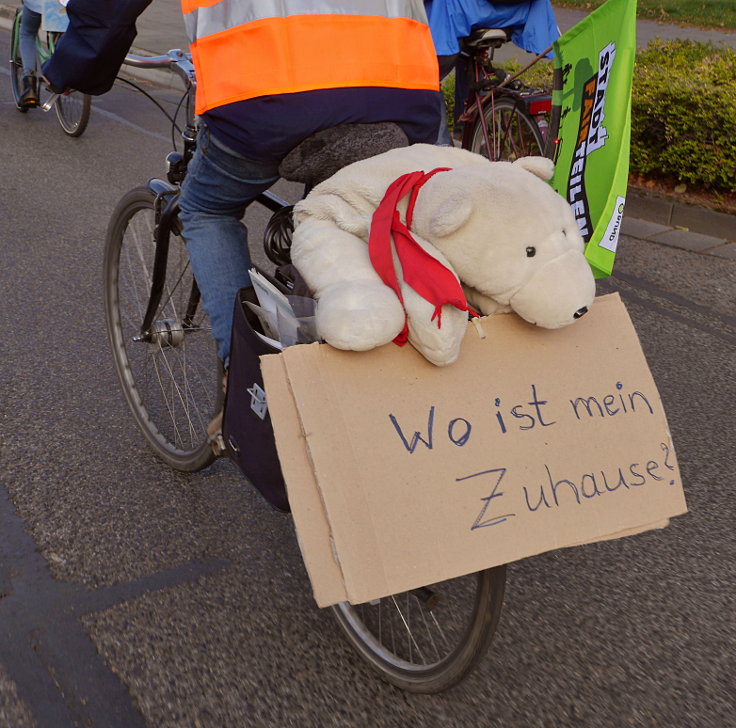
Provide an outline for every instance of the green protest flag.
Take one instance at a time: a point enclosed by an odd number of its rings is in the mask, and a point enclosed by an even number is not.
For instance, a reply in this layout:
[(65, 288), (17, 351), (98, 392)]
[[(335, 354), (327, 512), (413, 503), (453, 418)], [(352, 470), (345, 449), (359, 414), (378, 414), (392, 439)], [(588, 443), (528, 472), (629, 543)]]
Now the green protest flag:
[(636, 51), (636, 0), (608, 0), (554, 43), (554, 67), (559, 90), (553, 91), (553, 106), (561, 114), (552, 187), (569, 201), (586, 244), (585, 254), (596, 277), (606, 277), (612, 273), (627, 191), (629, 160), (632, 75)]

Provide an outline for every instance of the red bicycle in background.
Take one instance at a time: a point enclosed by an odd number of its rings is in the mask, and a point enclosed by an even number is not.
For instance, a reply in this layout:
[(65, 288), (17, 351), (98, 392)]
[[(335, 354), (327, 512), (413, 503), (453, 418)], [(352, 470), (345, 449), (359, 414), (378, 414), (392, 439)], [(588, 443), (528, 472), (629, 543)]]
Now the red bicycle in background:
[(493, 161), (511, 161), (524, 156), (553, 156), (556, 136), (559, 126), (559, 116), (552, 113), (552, 97), (550, 92), (529, 87), (520, 78), (529, 68), (543, 58), (550, 49), (545, 50), (517, 73), (510, 74), (493, 64), (494, 51), (510, 41), (510, 33), (505, 29), (477, 29), (463, 41), (461, 55), (468, 67), (468, 79), (456, 78), (456, 83), (467, 81), (468, 94), (459, 121), (463, 122), (462, 147), (487, 157)]

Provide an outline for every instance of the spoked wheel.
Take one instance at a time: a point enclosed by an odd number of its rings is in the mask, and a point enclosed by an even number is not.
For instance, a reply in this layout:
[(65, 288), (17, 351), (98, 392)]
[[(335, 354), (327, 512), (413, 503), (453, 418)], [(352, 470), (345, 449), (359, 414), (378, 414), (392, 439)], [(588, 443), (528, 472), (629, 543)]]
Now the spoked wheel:
[(333, 610), (339, 624), (354, 647), (384, 679), (410, 692), (437, 693), (457, 683), (472, 669), (488, 648), (499, 620), (504, 594), (506, 566), (499, 567), (356, 606), (345, 603), (334, 606)]
[(155, 453), (170, 466), (183, 471), (199, 470), (210, 464), (214, 458), (208, 441), (207, 424), (223, 406), (222, 372), (208, 320), (199, 301), (199, 292), (193, 277), (185, 243), (181, 238), (178, 220), (174, 222), (169, 237), (162, 293), (149, 330), (142, 333), (141, 328), (150, 298), (156, 248), (154, 237), (156, 195), (145, 186), (131, 191), (119, 202), (107, 231), (104, 265), (104, 292), (107, 329), (118, 377), (127, 401), (138, 424)]
[[(525, 111), (516, 99), (503, 97), (488, 99), (483, 109), (483, 115), (476, 118), (472, 136), (471, 151), (487, 157), (493, 161), (512, 161), (523, 156), (544, 156), (545, 142), (534, 118)], [(488, 132), (488, 141), (491, 147), (491, 153), (487, 150), (483, 127), (485, 122)]]
[(78, 92), (71, 92), (60, 95), (55, 104), (55, 110), (57, 118), (64, 132), (70, 136), (74, 137), (78, 137), (85, 131), (90, 117), (91, 107), (91, 96)]
[[(72, 137), (78, 137), (86, 130), (91, 112), (91, 96), (75, 91), (70, 91), (59, 96), (55, 102), (54, 109), (60, 125), (65, 133)], [(61, 38), (63, 33), (49, 32), (46, 36), (46, 53), (50, 56)]]
[(20, 105), (20, 98), (22, 94), (22, 80), (23, 70), (19, 44), (20, 32), (20, 27), (22, 16), (21, 10), (17, 8), (12, 27), (11, 40), (10, 71), (12, 90), (15, 104), (17, 109), (22, 113), (26, 113), (28, 109)]

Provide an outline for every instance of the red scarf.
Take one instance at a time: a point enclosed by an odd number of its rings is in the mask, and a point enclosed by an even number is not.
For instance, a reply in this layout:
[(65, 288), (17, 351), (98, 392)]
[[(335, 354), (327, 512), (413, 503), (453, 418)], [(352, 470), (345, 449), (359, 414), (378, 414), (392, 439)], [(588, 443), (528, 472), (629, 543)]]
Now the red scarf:
[[(441, 328), (441, 313), (443, 305), (450, 304), (461, 310), (477, 315), (469, 308), (461, 286), (454, 274), (438, 260), (424, 250), (411, 235), (410, 230), (414, 208), (419, 191), (423, 184), (436, 173), (449, 170), (449, 168), (437, 168), (427, 173), (418, 171), (402, 175), (389, 186), (383, 199), (373, 215), (369, 237), (369, 253), (372, 264), (384, 283), (395, 291), (405, 310), (405, 320), (403, 329), (393, 342), (402, 347), (408, 340), (408, 327), (404, 302), (396, 272), (392, 252), (392, 241), (402, 269), (404, 281), (417, 293), (435, 306), (431, 321), (437, 320), (437, 327)], [(402, 223), (396, 205), (409, 193), (411, 194), (406, 212), (406, 224)]]

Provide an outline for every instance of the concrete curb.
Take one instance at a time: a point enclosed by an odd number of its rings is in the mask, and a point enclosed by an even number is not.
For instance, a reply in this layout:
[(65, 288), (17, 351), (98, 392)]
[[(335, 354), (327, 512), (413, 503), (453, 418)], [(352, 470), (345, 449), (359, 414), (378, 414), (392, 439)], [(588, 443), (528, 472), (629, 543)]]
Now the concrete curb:
[(674, 195), (667, 195), (630, 188), (627, 198), (626, 215), (636, 218), (647, 220), (660, 225), (691, 231), (730, 241), (736, 241), (736, 215), (717, 211), (684, 202)]

